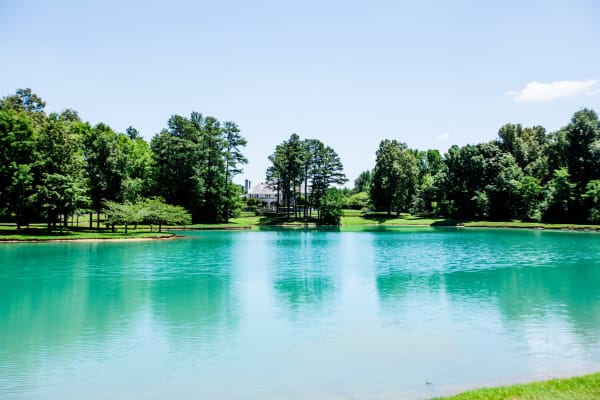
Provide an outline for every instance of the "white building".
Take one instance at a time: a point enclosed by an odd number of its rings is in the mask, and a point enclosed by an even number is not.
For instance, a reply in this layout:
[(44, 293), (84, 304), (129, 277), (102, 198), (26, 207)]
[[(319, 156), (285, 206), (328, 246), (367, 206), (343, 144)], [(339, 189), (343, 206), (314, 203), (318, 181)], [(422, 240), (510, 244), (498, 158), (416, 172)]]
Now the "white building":
[(275, 190), (265, 183), (261, 182), (261, 183), (251, 186), (245, 196), (247, 198), (257, 199), (260, 200), (268, 206), (276, 206), (277, 202), (277, 193)]

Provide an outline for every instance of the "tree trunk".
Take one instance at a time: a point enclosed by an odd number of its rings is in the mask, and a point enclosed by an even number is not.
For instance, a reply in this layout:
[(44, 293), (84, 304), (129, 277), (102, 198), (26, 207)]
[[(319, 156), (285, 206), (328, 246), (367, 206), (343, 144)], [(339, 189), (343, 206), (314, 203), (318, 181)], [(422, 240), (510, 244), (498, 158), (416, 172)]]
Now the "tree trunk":
[(89, 229), (92, 229), (93, 227), (93, 214), (90, 210), (89, 217)]
[(305, 167), (305, 171), (304, 190), (304, 218), (305, 222), (307, 218), (308, 197), (307, 193), (308, 169), (309, 168)]
[(97, 210), (97, 230), (100, 230), (100, 210)]
[(229, 204), (230, 200), (229, 185), (228, 179), (229, 169), (229, 160), (226, 160), (226, 166), (225, 187), (226, 196), (225, 205), (225, 210), (224, 222), (227, 223), (229, 222)]
[(125, 222), (125, 234), (127, 237), (128, 233), (128, 224), (129, 223)]
[(279, 213), (280, 209), (280, 192), (279, 181), (277, 184), (277, 198), (276, 209), (276, 213)]

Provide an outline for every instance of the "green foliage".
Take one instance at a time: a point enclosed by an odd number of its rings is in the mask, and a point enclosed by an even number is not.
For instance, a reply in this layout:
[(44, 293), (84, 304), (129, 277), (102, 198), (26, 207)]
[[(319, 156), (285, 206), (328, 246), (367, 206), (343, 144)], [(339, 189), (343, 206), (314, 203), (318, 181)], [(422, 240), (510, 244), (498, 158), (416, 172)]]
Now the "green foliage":
[(168, 123), (169, 129), (163, 131), (152, 139), (151, 144), (154, 164), (153, 179), (153, 193), (161, 195), (167, 202), (181, 206), (190, 211), (195, 222), (224, 222), (235, 213), (235, 207), (239, 206), (237, 200), (238, 194), (232, 187), (231, 181), (233, 176), (241, 172), (240, 166), (247, 162), (240, 149), (246, 145), (246, 140), (240, 136), (238, 127), (232, 122), (226, 122), (223, 127), (214, 117), (204, 117), (199, 113), (193, 112), (189, 119), (178, 115), (172, 116)]
[(107, 222), (112, 226), (114, 233), (114, 225), (121, 224), (125, 225), (125, 232), (127, 235), (128, 229), (128, 225), (134, 223), (136, 224), (142, 222), (144, 209), (142, 204), (123, 203), (123, 204), (110, 201), (106, 201), (104, 205), (104, 212), (107, 218)]
[(587, 209), (589, 213), (589, 221), (595, 223), (600, 223), (600, 180), (591, 180), (586, 186), (585, 191), (583, 195), (583, 199)]
[(364, 208), (368, 208), (370, 203), (369, 193), (363, 191), (363, 192), (356, 193), (347, 198), (345, 203), (348, 208), (353, 209), (360, 210)]
[(376, 209), (386, 211), (389, 215), (393, 209), (399, 214), (401, 210), (407, 210), (416, 191), (419, 171), (417, 163), (417, 159), (413, 153), (407, 149), (407, 145), (394, 140), (383, 140), (380, 144), (379, 148), (376, 154), (376, 162), (373, 174), (373, 179), (370, 192), (370, 197), (373, 204)]
[[(222, 223), (237, 215), (243, 206), (239, 187), (231, 182), (247, 161), (241, 150), (247, 144), (235, 122), (220, 123), (217, 119), (194, 112), (188, 118), (177, 115), (170, 117), (166, 129), (155, 135), (149, 145), (135, 128), (129, 127), (124, 135), (101, 123), (92, 127), (81, 119), (75, 110), (67, 109), (60, 113), (46, 114), (44, 101), (29, 89), (18, 89), (14, 94), (0, 99), (0, 218), (25, 226), (31, 222), (45, 220), (53, 230), (60, 221), (65, 225), (68, 216), (90, 208), (99, 214), (105, 204), (140, 204), (145, 197), (157, 195), (191, 213), (194, 222)], [(348, 208), (365, 209), (371, 206), (388, 213), (405, 211), (428, 216), (440, 215), (463, 219), (484, 218), (495, 220), (513, 220), (587, 223), (600, 223), (600, 121), (595, 111), (584, 109), (575, 113), (569, 123), (559, 131), (547, 133), (541, 126), (525, 127), (518, 124), (506, 124), (499, 129), (497, 139), (488, 143), (451, 147), (443, 158), (437, 150), (415, 151), (395, 140), (383, 140), (380, 144), (374, 169), (362, 172), (355, 181), (352, 193), (339, 192)], [(333, 149), (316, 139), (303, 139), (294, 134), (277, 146), (269, 158), (271, 164), (267, 170), (267, 182), (278, 192), (278, 204), (286, 206), (287, 216), (309, 220), (316, 209), (318, 219), (323, 219), (327, 191), (346, 182), (341, 159)]]
[(320, 215), (319, 221), (321, 224), (332, 225), (339, 225), (343, 214), (342, 205), (343, 207), (344, 201), (343, 196), (339, 189), (331, 188), (327, 189), (321, 200)]
[(570, 174), (566, 168), (562, 168), (555, 171), (553, 179), (546, 186), (546, 196), (544, 215), (544, 221), (553, 222), (568, 222), (572, 216), (574, 204), (574, 194), (575, 184), (571, 183), (570, 178)]
[(301, 140), (298, 135), (292, 134), (289, 139), (276, 146), (274, 153), (269, 156), (271, 165), (266, 172), (267, 182), (283, 195), (283, 200), (289, 218), (292, 206), (296, 217), (298, 213), (298, 205), (303, 191), (304, 195), (302, 203), (304, 218), (308, 216), (310, 208), (321, 209), (322, 200), (328, 188), (335, 184), (341, 185), (347, 181), (341, 160), (335, 151), (330, 147), (315, 139)]
[(567, 141), (565, 149), (568, 169), (572, 179), (572, 182), (583, 188), (591, 180), (600, 178), (600, 160), (594, 157), (595, 151), (600, 140), (600, 122), (597, 115), (593, 110), (584, 109), (575, 113), (570, 124), (563, 128)]
[(0, 212), (4, 213), (6, 217), (14, 216), (18, 226), (26, 224), (33, 219), (35, 205), (34, 201), (35, 191), (34, 185), (36, 168), (40, 160), (37, 150), (37, 136), (32, 119), (26, 114), (22, 112), (18, 113), (14, 110), (2, 108), (0, 112)]
[(474, 215), (476, 218), (485, 219), (489, 217), (490, 209), (490, 204), (489, 200), (488, 195), (484, 192), (477, 191), (471, 200), (473, 201), (474, 205)]
[(148, 224), (154, 224), (159, 225), (159, 232), (161, 229), (162, 225), (186, 225), (191, 224), (192, 220), (191, 215), (183, 207), (172, 205), (165, 203), (163, 199), (159, 197), (154, 197), (144, 200), (140, 205), (140, 209), (141, 221)]
[(137, 203), (118, 203), (110, 201), (106, 201), (103, 209), (107, 217), (108, 223), (112, 225), (114, 231), (114, 225), (125, 225), (126, 233), (128, 224), (133, 224), (144, 223), (159, 226), (159, 233), (164, 225), (187, 225), (191, 224), (191, 216), (183, 207), (171, 205), (164, 202), (163, 198), (155, 197), (147, 199), (144, 199)]
[(362, 172), (361, 172), (354, 182), (354, 186), (353, 191), (354, 193), (367, 192), (367, 194), (369, 190), (372, 182), (372, 170), (367, 170)]
[(526, 176), (528, 175), (522, 177), (520, 181), (518, 181), (514, 191), (518, 197), (518, 207), (517, 214), (523, 221), (539, 221), (541, 218), (541, 210), (540, 210), (543, 192), (542, 187), (538, 179), (532, 176)]

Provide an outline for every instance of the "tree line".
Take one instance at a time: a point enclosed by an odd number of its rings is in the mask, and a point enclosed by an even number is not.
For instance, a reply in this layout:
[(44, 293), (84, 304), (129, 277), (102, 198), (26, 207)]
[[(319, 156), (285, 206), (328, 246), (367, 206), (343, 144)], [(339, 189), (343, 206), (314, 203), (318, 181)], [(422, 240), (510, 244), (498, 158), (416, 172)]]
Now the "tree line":
[(335, 150), (316, 139), (302, 139), (296, 134), (292, 134), (289, 139), (276, 146), (274, 152), (268, 157), (271, 164), (266, 171), (266, 181), (277, 193), (277, 204), (282, 202), (286, 210), (288, 219), (293, 212), (295, 218), (301, 217), (306, 220), (312, 216), (312, 209), (316, 210), (318, 223), (338, 223), (341, 216), (341, 206), (343, 202), (341, 194), (334, 190), (330, 190), (333, 185), (341, 185), (348, 181), (343, 171), (343, 165), (340, 158)]
[[(155, 135), (148, 144), (134, 127), (129, 127), (125, 133), (117, 133), (104, 123), (93, 125), (83, 121), (75, 110), (67, 109), (60, 113), (46, 114), (44, 101), (29, 89), (18, 89), (15, 94), (0, 99), (0, 219), (16, 222), (18, 227), (25, 226), (31, 222), (46, 221), (50, 228), (56, 228), (57, 224), (66, 226), (68, 217), (85, 209), (91, 213), (110, 212), (112, 221), (135, 218), (167, 223), (167, 219), (177, 221), (210, 222), (225, 222), (240, 209), (240, 186), (232, 184), (232, 179), (247, 161), (241, 152), (247, 141), (241, 136), (239, 127), (232, 121), (221, 123), (215, 118), (192, 112), (189, 118), (177, 115), (170, 118), (165, 129)], [(133, 207), (119, 209), (115, 204)], [(144, 212), (131, 212), (143, 208)], [(191, 214), (187, 218), (182, 212)], [(100, 218), (96, 218), (98, 229)]]
[[(242, 206), (241, 187), (231, 182), (247, 161), (242, 152), (247, 143), (234, 121), (220, 122), (215, 118), (192, 111), (189, 117), (174, 115), (167, 121), (167, 125), (147, 143), (133, 126), (119, 134), (103, 123), (92, 125), (83, 121), (75, 110), (46, 114), (44, 101), (29, 89), (18, 89), (15, 94), (0, 99), (0, 220), (16, 222), (18, 227), (44, 220), (52, 229), (66, 225), (68, 217), (85, 211), (96, 214), (106, 213), (111, 224), (152, 223), (166, 225), (168, 220), (201, 223), (227, 222)], [(377, 151), (374, 169), (363, 172), (355, 181), (353, 191), (335, 189), (347, 182), (341, 160), (335, 150), (316, 139), (301, 139), (296, 133), (276, 146), (270, 158), (265, 180), (277, 192), (277, 202), (289, 217), (308, 219), (314, 216), (321, 223), (339, 222), (341, 205), (387, 212), (443, 216), (461, 219), (479, 219), (585, 223), (600, 223), (600, 122), (594, 110), (584, 109), (575, 113), (569, 123), (558, 131), (548, 133), (542, 126), (524, 127), (518, 124), (506, 124), (500, 128), (496, 139), (485, 143), (452, 147), (442, 156), (438, 150), (416, 150), (397, 140), (382, 140)]]
[(363, 172), (355, 181), (354, 194), (347, 200), (350, 205), (356, 207), (371, 207), (379, 211), (392, 212), (408, 212), (418, 215), (436, 215), (464, 219), (512, 220), (581, 223), (600, 223), (600, 123), (596, 111), (584, 109), (575, 113), (569, 123), (558, 131), (548, 133), (542, 126), (524, 127), (518, 124), (506, 124), (500, 128), (496, 139), (486, 143), (462, 146), (453, 145), (442, 158), (438, 150), (421, 151), (408, 148), (406, 144), (393, 140), (384, 140), (380, 143), (374, 168)]

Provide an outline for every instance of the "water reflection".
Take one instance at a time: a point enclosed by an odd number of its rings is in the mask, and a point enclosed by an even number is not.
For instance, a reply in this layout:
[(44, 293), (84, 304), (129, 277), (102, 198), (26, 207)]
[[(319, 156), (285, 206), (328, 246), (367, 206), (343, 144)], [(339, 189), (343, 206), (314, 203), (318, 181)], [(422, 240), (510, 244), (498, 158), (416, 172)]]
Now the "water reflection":
[(277, 296), (278, 302), (287, 307), (287, 312), (293, 317), (299, 313), (308, 313), (324, 309), (327, 304), (332, 301), (336, 286), (334, 276), (337, 272), (337, 268), (334, 262), (337, 249), (335, 242), (327, 231), (318, 232), (314, 231), (308, 231), (293, 233), (286, 231), (277, 231), (277, 240), (272, 250), (273, 286)]
[(116, 393), (132, 393), (145, 398), (189, 397), (218, 398), (363, 398), (424, 398), (470, 387), (590, 371), (600, 367), (600, 242), (598, 236), (524, 231), (488, 231), (445, 229), (373, 229), (343, 232), (274, 229), (258, 232), (191, 232), (186, 239), (164, 242), (59, 244), (0, 246), (0, 398), (114, 398)]
[(441, 306), (448, 313), (448, 303), (458, 308), (468, 304), (470, 308), (479, 303), (479, 312), (491, 312), (488, 307), (494, 307), (500, 314), (507, 329), (514, 330), (536, 321), (542, 323), (556, 319), (567, 319), (578, 342), (585, 346), (599, 347), (600, 313), (600, 244), (596, 241), (581, 241), (584, 236), (526, 231), (493, 232), (493, 240), (489, 240), (490, 231), (471, 231), (436, 235), (418, 235), (405, 238), (400, 235), (379, 235), (373, 240), (376, 254), (376, 285), (382, 309), (394, 320), (402, 320), (402, 306), (417, 296), (421, 299), (414, 306), (437, 304), (436, 309), (427, 311), (427, 315), (436, 315)]
[(216, 342), (227, 339), (235, 330), (239, 322), (239, 303), (232, 274), (240, 261), (236, 257), (236, 243), (231, 235), (200, 235), (193, 240), (182, 240), (175, 243), (169, 249), (169, 254), (179, 257), (166, 264), (153, 277), (150, 288), (151, 307), (155, 316), (170, 334), (169, 342), (178, 347), (184, 346), (191, 347), (202, 345), (214, 347)]

